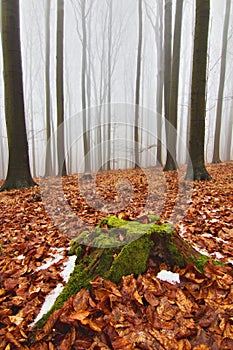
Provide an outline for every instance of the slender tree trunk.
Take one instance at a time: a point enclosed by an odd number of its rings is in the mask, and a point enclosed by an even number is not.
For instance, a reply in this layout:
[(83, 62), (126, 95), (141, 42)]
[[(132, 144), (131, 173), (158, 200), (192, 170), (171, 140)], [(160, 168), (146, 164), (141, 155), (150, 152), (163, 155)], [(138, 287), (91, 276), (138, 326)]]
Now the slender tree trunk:
[(3, 56), (4, 76), (5, 98), (5, 112), (8, 141), (9, 154), (8, 169), (6, 179), (0, 191), (34, 186), (35, 184), (32, 178), (29, 165), (28, 146), (25, 121), (25, 111), (23, 93), (22, 68), (20, 40), (20, 25), (19, 4), (19, 0), (2, 0), (1, 4), (2, 24), (2, 40)]
[(112, 0), (110, 0), (108, 4), (109, 10), (109, 14), (108, 35), (108, 94), (107, 101), (108, 105), (107, 128), (107, 161), (106, 165), (108, 171), (111, 167), (111, 159), (110, 161), (111, 155), (111, 88), (112, 80), (111, 82), (112, 72)]
[(214, 144), (214, 150), (212, 162), (215, 163), (219, 163), (221, 162), (220, 157), (220, 143), (221, 127), (222, 109), (223, 101), (224, 85), (225, 81), (226, 65), (227, 48), (228, 36), (229, 22), (231, 6), (231, 0), (227, 0), (226, 2), (224, 26), (222, 38), (222, 44), (221, 63), (220, 78), (218, 94), (217, 108), (216, 119), (215, 129)]
[(158, 69), (157, 85), (156, 102), (157, 108), (156, 106), (157, 114), (157, 165), (160, 166), (162, 165), (162, 114), (163, 96), (164, 74), (164, 70), (163, 39), (163, 9), (162, 2), (160, 1), (158, 2), (159, 8), (160, 9), (158, 10), (161, 14), (159, 18), (159, 37), (157, 47), (157, 54), (158, 52), (157, 61), (157, 71)]
[(57, 139), (58, 161), (58, 171), (59, 175), (65, 176), (67, 172), (66, 171), (65, 156), (65, 152), (64, 145), (65, 147), (64, 136), (64, 91), (63, 66), (64, 68), (63, 59), (63, 54), (64, 46), (63, 48), (64, 28), (64, 0), (58, 0), (57, 5), (57, 64), (57, 122), (58, 130)]
[(169, 112), (168, 119), (169, 125), (168, 123), (167, 140), (167, 157), (165, 166), (164, 171), (172, 170), (176, 170), (178, 166), (177, 163), (176, 149), (177, 145), (177, 137), (176, 133), (177, 129), (177, 124), (178, 102), (179, 80), (180, 58), (180, 50), (181, 34), (182, 20), (183, 0), (176, 1), (176, 10), (175, 23), (173, 44), (172, 67), (171, 77), (170, 92)]
[(192, 81), (191, 104), (191, 112), (190, 135), (189, 151), (191, 160), (189, 161), (187, 171), (186, 178), (193, 180), (207, 180), (211, 178), (205, 167), (204, 150), (205, 133), (206, 97), (206, 71), (207, 57), (208, 35), (209, 24), (210, 0), (196, 0), (196, 19), (195, 28), (194, 49), (193, 64)]
[(226, 160), (229, 161), (231, 160), (232, 149), (233, 147), (232, 142), (233, 124), (233, 100), (232, 98), (231, 104), (229, 116), (227, 131), (226, 140)]
[[(32, 150), (31, 154), (32, 154), (31, 164), (32, 172), (32, 176), (36, 176), (36, 160), (35, 147), (36, 149), (35, 142), (35, 135), (33, 113), (33, 109), (32, 92), (30, 97), (31, 101), (30, 105), (31, 111), (31, 119), (32, 141), (32, 146), (31, 150)], [(31, 74), (31, 78), (32, 80), (32, 76)], [(31, 85), (32, 87), (32, 84)]]
[(186, 163), (188, 163), (189, 159), (189, 150), (188, 152), (189, 147), (190, 133), (190, 129), (191, 111), (191, 99), (192, 81), (192, 70), (193, 60), (191, 60), (190, 75), (189, 82), (189, 98), (188, 109), (188, 113), (187, 118), (188, 118), (187, 122), (186, 137), (186, 145), (187, 149), (186, 158)]
[[(92, 7), (91, 5), (90, 12), (88, 18), (88, 26), (87, 30), (88, 34), (87, 39), (87, 57), (88, 57), (87, 61), (86, 82), (87, 100), (87, 104), (88, 110), (87, 108), (88, 129), (87, 136), (88, 134), (89, 151), (90, 153), (91, 147), (91, 136), (92, 132), (91, 127), (92, 116), (91, 101), (92, 96), (91, 83), (91, 69), (92, 71), (91, 62), (91, 42), (92, 30), (91, 26), (92, 14)], [(90, 164), (90, 169), (94, 169), (92, 168), (95, 167), (95, 164), (92, 164), (92, 162), (91, 153), (88, 155)]]
[(51, 2), (52, 1), (48, 0), (46, 2), (46, 26), (45, 30), (46, 34), (46, 42), (45, 75), (45, 86), (46, 92), (45, 96), (46, 102), (46, 136), (47, 146), (46, 150), (45, 171), (45, 176), (52, 175), (52, 165), (51, 146), (49, 142), (51, 136), (50, 113), (51, 109), (50, 102), (50, 14)]
[(0, 151), (1, 155), (1, 158), (0, 156), (1, 162), (1, 174), (0, 172), (1, 180), (5, 175), (5, 154), (4, 150), (5, 150), (4, 144), (4, 140), (2, 137), (0, 142), (1, 144), (0, 148), (1, 152)]
[[(172, 57), (171, 53), (172, 33), (172, 0), (165, 0), (164, 23), (165, 21), (164, 36), (164, 105), (165, 117), (168, 121), (169, 119), (170, 98), (171, 70), (171, 63)], [(165, 129), (166, 133), (166, 142), (168, 142), (168, 132), (167, 128)]]
[(138, 31), (138, 44), (137, 61), (136, 80), (135, 101), (135, 121), (134, 132), (135, 152), (135, 162), (134, 166), (135, 168), (139, 167), (139, 114), (140, 94), (140, 90), (141, 70), (141, 61), (142, 41), (142, 0), (138, 0), (138, 26), (139, 24)]
[(86, 108), (87, 108), (86, 93), (86, 80), (87, 58), (87, 44), (86, 23), (86, 0), (82, 0), (81, 5), (81, 11), (82, 33), (82, 62), (81, 83), (82, 105), (83, 127), (83, 137), (84, 157), (85, 171), (90, 171), (90, 146), (89, 133), (87, 129), (87, 116), (88, 116)]

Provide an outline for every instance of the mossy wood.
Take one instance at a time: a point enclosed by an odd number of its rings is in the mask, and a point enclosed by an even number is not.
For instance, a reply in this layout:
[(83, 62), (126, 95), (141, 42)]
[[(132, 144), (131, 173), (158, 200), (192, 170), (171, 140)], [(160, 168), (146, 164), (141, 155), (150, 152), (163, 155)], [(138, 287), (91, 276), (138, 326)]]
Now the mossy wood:
[[(36, 324), (40, 326), (44, 324), (48, 317), (55, 309), (59, 309), (68, 298), (83, 288), (90, 288), (90, 283), (96, 276), (100, 275), (105, 279), (109, 279), (117, 284), (123, 276), (133, 274), (137, 275), (145, 272), (149, 261), (156, 263), (164, 262), (172, 268), (176, 265), (183, 267), (188, 263), (193, 262), (201, 271), (207, 261), (207, 257), (202, 255), (193, 248), (184, 240), (179, 236), (172, 225), (168, 223), (162, 224), (157, 216), (149, 215), (146, 219), (146, 223), (122, 220), (114, 216), (102, 219), (99, 225), (94, 229), (92, 233), (85, 231), (75, 240), (71, 244), (69, 255), (77, 255), (76, 264), (67, 284), (59, 296), (50, 311)], [(128, 243), (122, 245), (118, 245), (121, 240)], [(89, 245), (79, 244), (81, 242)]]

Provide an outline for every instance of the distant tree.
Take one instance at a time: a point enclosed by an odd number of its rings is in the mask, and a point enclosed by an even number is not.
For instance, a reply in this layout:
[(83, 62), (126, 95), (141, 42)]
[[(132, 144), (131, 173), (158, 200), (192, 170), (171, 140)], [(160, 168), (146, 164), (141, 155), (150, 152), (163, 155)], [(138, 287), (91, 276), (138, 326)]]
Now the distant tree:
[(52, 173), (52, 160), (51, 147), (49, 141), (51, 136), (50, 113), (51, 108), (50, 97), (50, 43), (50, 16), (51, 4), (51, 0), (46, 0), (46, 14), (45, 12), (46, 17), (45, 21), (46, 29), (45, 27), (46, 37), (46, 43), (45, 64), (45, 87), (46, 93), (45, 97), (46, 101), (46, 137), (47, 145), (45, 167), (45, 175), (51, 175)]
[(233, 134), (233, 100), (232, 98), (231, 103), (229, 117), (227, 128), (226, 137), (226, 160), (229, 161), (231, 160), (231, 156), (233, 147), (232, 132)]
[(64, 0), (57, 0), (57, 65), (56, 69), (57, 79), (57, 125), (58, 129), (57, 140), (58, 164), (59, 174), (65, 176), (67, 172), (66, 171), (65, 157), (64, 142), (64, 90), (63, 67), (64, 67), (63, 60), (63, 54), (64, 46), (63, 48), (64, 30)]
[(221, 126), (222, 114), (223, 96), (225, 79), (226, 67), (227, 46), (228, 40), (228, 36), (229, 22), (231, 6), (231, 0), (226, 0), (225, 14), (224, 27), (222, 37), (222, 45), (221, 62), (220, 77), (218, 93), (217, 107), (216, 118), (215, 128), (214, 143), (214, 149), (212, 162), (217, 163), (221, 162), (220, 157), (220, 144)]
[(86, 19), (86, 0), (81, 0), (81, 12), (82, 34), (82, 63), (81, 82), (82, 104), (83, 126), (83, 135), (84, 155), (85, 171), (90, 171), (90, 137), (88, 129), (88, 124), (87, 119), (88, 115), (86, 109), (87, 109), (86, 90), (86, 82), (87, 60), (87, 40)]
[[(175, 170), (177, 169), (178, 165), (177, 166), (176, 153), (177, 139), (175, 130), (177, 130), (177, 124), (178, 102), (179, 79), (180, 61), (180, 48), (181, 38), (182, 18), (183, 4), (183, 0), (176, 1), (176, 8), (175, 23), (173, 43), (172, 61), (171, 76), (170, 90), (169, 111), (167, 116), (166, 116), (169, 123), (167, 126), (167, 156), (164, 171)], [(174, 128), (171, 130), (170, 125)]]
[(157, 75), (156, 90), (156, 108), (157, 116), (156, 114), (157, 122), (157, 164), (159, 167), (162, 163), (162, 116), (163, 96), (164, 74), (164, 64), (163, 60), (164, 56), (163, 51), (163, 5), (162, 1), (156, 1), (156, 7), (157, 11), (155, 20), (153, 22), (152, 14), (154, 10), (150, 8), (149, 4), (145, 2), (145, 6), (146, 14), (154, 31), (156, 48)]
[[(172, 36), (172, 0), (165, 0), (164, 4), (165, 8), (164, 13), (164, 107), (165, 119), (169, 118), (170, 99), (170, 95), (171, 73), (171, 66), (172, 56), (171, 52)], [(168, 138), (167, 131), (168, 131), (166, 128), (166, 139)]]
[(190, 159), (187, 170), (186, 178), (193, 180), (209, 180), (211, 177), (205, 167), (204, 147), (205, 135), (205, 126), (206, 104), (205, 98), (206, 94), (206, 70), (207, 58), (208, 36), (209, 24), (210, 0), (196, 0), (196, 13), (195, 30), (194, 43), (193, 66), (192, 80), (191, 103), (191, 112), (190, 135), (189, 147)]
[(9, 156), (7, 176), (4, 183), (0, 189), (0, 191), (13, 189), (26, 188), (36, 185), (32, 178), (29, 165), (28, 146), (25, 121), (25, 115), (23, 91), (22, 70), (20, 38), (19, 0), (2, 0), (1, 4), (2, 24), (2, 42), (3, 56), (4, 76), (5, 98), (5, 114), (8, 140)]
[(159, 32), (157, 41), (156, 42), (157, 50), (158, 54), (157, 61), (157, 72), (158, 70), (157, 82), (156, 105), (157, 105), (156, 109), (157, 113), (157, 161), (158, 165), (162, 165), (162, 116), (163, 96), (164, 76), (163, 69), (164, 71), (163, 52), (163, 11), (162, 2), (158, 2), (158, 28)]
[(138, 0), (138, 43), (137, 58), (136, 75), (136, 79), (135, 100), (135, 120), (134, 131), (135, 153), (135, 167), (139, 167), (139, 115), (140, 93), (140, 85), (141, 77), (141, 66), (142, 44), (142, 0)]
[(111, 95), (112, 75), (112, 23), (112, 0), (109, 0), (108, 3), (108, 56), (107, 60), (108, 68), (108, 94), (107, 98), (108, 108), (108, 114), (107, 119), (108, 117), (107, 124), (107, 162), (106, 166), (107, 170), (110, 170), (111, 166), (111, 159), (110, 161), (111, 155)]
[[(88, 55), (89, 57), (89, 64), (90, 62), (90, 47), (88, 50), (88, 45), (90, 42), (88, 43), (89, 37), (87, 32), (89, 23), (89, 30), (91, 26), (91, 12), (94, 1), (91, 1), (87, 7), (87, 0), (81, 0), (77, 1), (75, 0), (71, 0), (75, 15), (76, 19), (76, 27), (78, 36), (81, 42), (82, 47), (81, 62), (81, 93), (82, 115), (83, 137), (84, 163), (84, 171), (91, 171), (90, 146), (90, 120), (88, 120), (89, 115), (87, 108), (89, 107), (90, 99), (90, 71), (88, 71), (88, 67), (90, 68), (90, 64), (88, 65)], [(78, 27), (80, 23), (80, 28)], [(89, 19), (89, 22), (86, 21)], [(89, 97), (87, 94), (88, 91)], [(81, 16), (81, 18), (78, 17)]]

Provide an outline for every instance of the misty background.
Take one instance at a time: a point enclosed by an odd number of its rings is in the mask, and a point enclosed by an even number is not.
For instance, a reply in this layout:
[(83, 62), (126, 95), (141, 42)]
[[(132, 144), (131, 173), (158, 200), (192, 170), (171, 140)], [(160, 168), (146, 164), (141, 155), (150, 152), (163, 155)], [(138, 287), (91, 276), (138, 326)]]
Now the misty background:
[[(108, 19), (109, 1), (112, 1), (111, 51), (111, 101), (114, 105), (111, 114), (111, 168), (123, 168), (131, 165), (131, 146), (118, 141), (124, 133), (124, 140), (132, 139), (133, 111), (135, 100), (135, 89), (138, 29), (137, 1), (133, 0), (87, 0), (86, 26), (87, 30), (87, 61), (89, 76), (87, 90), (88, 94), (89, 118), (89, 127), (91, 131), (98, 124), (104, 125), (107, 121), (107, 112), (106, 108), (108, 84), (108, 60), (109, 37)], [(44, 174), (46, 142), (45, 78), (46, 58), (46, 0), (20, 0), (21, 43), (26, 120), (32, 176), (40, 176)], [(71, 121), (65, 124), (65, 132), (68, 174), (83, 171), (83, 143), (81, 138), (75, 137), (82, 134), (81, 68), (82, 58), (82, 39), (81, 16), (79, 9), (79, 0), (64, 0), (64, 17), (64, 118)], [(159, 20), (164, 2), (160, 0), (143, 0), (143, 24), (140, 111), (140, 125), (147, 130), (155, 130), (152, 134), (141, 135), (141, 161), (143, 166), (156, 166), (155, 156), (150, 155), (152, 151), (156, 153), (156, 147), (148, 148), (156, 144), (156, 118), (165, 118), (156, 114), (156, 100), (157, 78), (164, 68), (156, 44), (159, 34)], [(225, 5), (225, 1), (211, 0), (207, 77), (206, 150), (206, 161), (211, 162), (212, 158), (221, 61), (222, 39)], [(181, 138), (186, 139), (190, 109), (191, 77), (194, 27), (195, 23), (195, 0), (185, 0), (183, 8), (179, 91), (178, 106), (178, 134)], [(230, 26), (228, 33), (226, 69), (223, 100), (220, 153), (222, 160), (227, 160), (227, 142), (231, 142), (230, 158), (233, 159), (232, 144), (233, 100), (233, 22), (231, 5)], [(52, 0), (50, 11), (50, 71), (51, 125), (52, 133), (56, 130), (57, 120), (56, 93), (56, 30), (57, 2)], [(2, 51), (0, 57), (1, 74), (0, 79), (0, 178), (5, 178), (7, 169), (8, 155), (4, 108), (3, 71)], [(177, 154), (179, 164), (186, 163), (186, 151), (178, 139)], [(90, 134), (91, 140), (91, 148), (96, 148), (96, 133), (94, 129)], [(94, 152), (91, 157), (92, 170), (98, 170)], [(175, 1), (173, 0), (173, 26), (175, 15)], [(164, 162), (166, 154), (165, 146), (163, 150)], [(163, 127), (164, 145), (165, 145), (165, 132)], [(130, 127), (124, 127), (124, 123), (128, 123)]]

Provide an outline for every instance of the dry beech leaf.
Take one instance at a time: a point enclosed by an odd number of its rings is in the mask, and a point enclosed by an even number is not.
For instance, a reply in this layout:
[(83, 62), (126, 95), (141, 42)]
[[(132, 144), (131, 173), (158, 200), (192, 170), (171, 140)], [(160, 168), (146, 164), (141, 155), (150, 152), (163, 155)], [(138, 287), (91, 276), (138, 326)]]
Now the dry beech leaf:
[(90, 319), (84, 319), (80, 321), (82, 322), (81, 323), (84, 325), (88, 325), (90, 328), (91, 329), (96, 332), (100, 333), (102, 330), (102, 328), (95, 322)]
[(179, 307), (181, 311), (190, 314), (191, 312), (193, 307), (193, 303), (186, 297), (185, 293), (181, 290), (177, 290), (176, 295), (176, 303)]
[(90, 311), (85, 311), (79, 310), (81, 311), (76, 311), (75, 313), (71, 313), (70, 316), (71, 319), (81, 321), (85, 319), (90, 315)]

